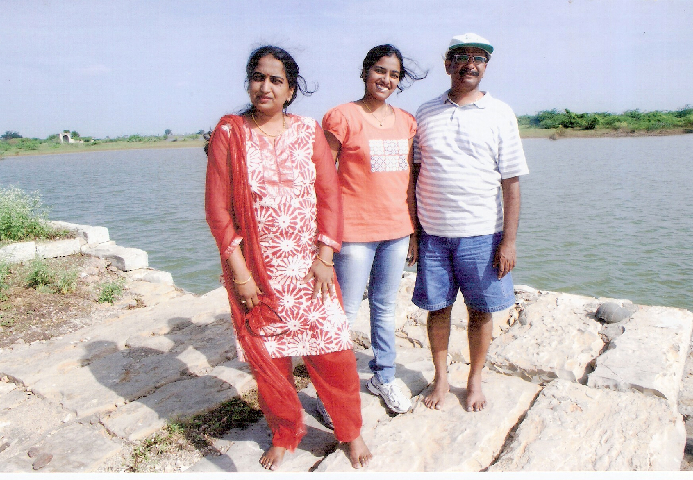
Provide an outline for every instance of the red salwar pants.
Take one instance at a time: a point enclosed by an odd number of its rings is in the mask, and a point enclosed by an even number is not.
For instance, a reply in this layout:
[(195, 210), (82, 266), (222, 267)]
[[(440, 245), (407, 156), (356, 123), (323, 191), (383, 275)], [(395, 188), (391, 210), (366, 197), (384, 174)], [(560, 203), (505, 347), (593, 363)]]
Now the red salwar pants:
[[(339, 442), (350, 442), (359, 437), (362, 424), (360, 396), (360, 383), (356, 367), (356, 360), (352, 349), (324, 354), (303, 357), (304, 363), (319, 396), (333, 421), (335, 437)], [(261, 379), (258, 383), (259, 403), (273, 434), (272, 445), (293, 451), (306, 431), (301, 416), (296, 416), (301, 420), (296, 424), (287, 424), (285, 415), (277, 410), (277, 406), (267, 401), (268, 396), (263, 394), (267, 386)], [(272, 358), (274, 363), (285, 376), (290, 383), (294, 385), (292, 357)]]

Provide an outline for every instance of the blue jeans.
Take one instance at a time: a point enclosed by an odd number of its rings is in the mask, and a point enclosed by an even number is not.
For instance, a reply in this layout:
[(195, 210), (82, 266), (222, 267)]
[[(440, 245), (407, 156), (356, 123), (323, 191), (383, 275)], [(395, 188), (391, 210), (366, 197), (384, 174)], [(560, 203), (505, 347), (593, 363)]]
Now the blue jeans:
[(371, 343), (374, 357), (369, 363), (369, 367), (379, 381), (387, 384), (395, 379), (395, 309), (398, 291), (408, 251), (409, 235), (398, 239), (373, 242), (343, 242), (341, 251), (334, 255), (335, 270), (342, 293), (345, 312), (351, 326), (356, 318), (367, 282), (369, 282), (368, 298), (370, 309)]

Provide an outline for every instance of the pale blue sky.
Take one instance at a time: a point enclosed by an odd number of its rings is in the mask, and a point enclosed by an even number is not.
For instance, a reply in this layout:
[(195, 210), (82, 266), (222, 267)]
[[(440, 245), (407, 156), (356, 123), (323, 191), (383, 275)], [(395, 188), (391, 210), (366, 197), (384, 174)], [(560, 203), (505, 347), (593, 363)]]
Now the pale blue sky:
[(393, 104), (414, 112), (420, 103), (443, 92), (450, 85), (440, 59), (453, 35), (474, 31), (490, 40), (496, 49), (481, 87), (511, 105), (517, 114), (533, 114), (541, 110), (569, 108), (574, 111), (675, 110), (693, 103), (693, 2), (686, 0), (423, 0), (330, 2), (323, 0), (194, 1), (52, 0), (0, 0), (0, 132), (13, 129), (24, 135), (44, 138), (65, 128), (98, 137), (132, 134), (162, 134), (168, 127), (175, 133), (189, 133), (214, 126), (221, 115), (235, 111), (248, 101), (243, 85), (245, 63), (252, 48), (264, 43), (276, 43), (292, 52), (308, 82), (320, 84), (314, 96), (297, 100), (289, 111), (320, 118), (329, 107), (361, 97), (363, 85), (359, 77), (360, 62), (370, 47), (391, 42), (430, 71), (428, 78), (390, 99)]

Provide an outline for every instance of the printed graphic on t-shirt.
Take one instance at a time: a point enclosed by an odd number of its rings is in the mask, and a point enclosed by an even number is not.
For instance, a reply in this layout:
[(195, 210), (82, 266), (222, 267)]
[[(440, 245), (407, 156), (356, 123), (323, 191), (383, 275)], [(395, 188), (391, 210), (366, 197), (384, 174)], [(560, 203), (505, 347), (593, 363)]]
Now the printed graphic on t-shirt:
[(409, 168), (407, 159), (408, 153), (408, 142), (406, 139), (396, 140), (388, 140), (377, 139), (369, 141), (370, 154), (371, 160), (371, 172), (405, 171)]

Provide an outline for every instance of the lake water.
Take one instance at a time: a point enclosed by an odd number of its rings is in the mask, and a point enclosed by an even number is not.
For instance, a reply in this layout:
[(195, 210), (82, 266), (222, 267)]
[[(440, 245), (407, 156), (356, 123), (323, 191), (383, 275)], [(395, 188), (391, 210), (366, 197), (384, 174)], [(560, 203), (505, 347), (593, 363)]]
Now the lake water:
[[(588, 295), (630, 299), (636, 303), (679, 307), (693, 310), (693, 257), (690, 245), (693, 238), (693, 197), (689, 189), (693, 172), (693, 134), (684, 136), (547, 140), (530, 138), (523, 141), (531, 173), (521, 179), (522, 211), (518, 242), (518, 265), (513, 273), (515, 282), (543, 289)], [(203, 200), (206, 159), (201, 149), (166, 149), (113, 151), (0, 159), (0, 184), (40, 192), (44, 203), (51, 207), (51, 219), (109, 227), (111, 239), (123, 246), (147, 250), (151, 267), (171, 272), (177, 285), (193, 293), (204, 293), (217, 287), (220, 270), (218, 252), (204, 220)]]

